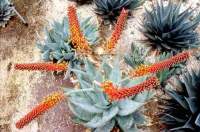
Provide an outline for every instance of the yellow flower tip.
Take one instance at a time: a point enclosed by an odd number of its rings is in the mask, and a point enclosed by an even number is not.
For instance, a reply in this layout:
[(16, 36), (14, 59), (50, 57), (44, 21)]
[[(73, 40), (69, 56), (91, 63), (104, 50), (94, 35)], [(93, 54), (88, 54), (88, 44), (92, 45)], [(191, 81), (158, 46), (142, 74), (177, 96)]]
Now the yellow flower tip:
[(26, 115), (16, 122), (16, 128), (20, 129), (22, 128), (29, 123), (34, 119), (56, 105), (59, 102), (64, 99), (64, 94), (60, 92), (54, 92), (54, 93), (46, 97), (43, 101), (43, 102), (40, 103), (29, 112)]
[(109, 89), (113, 87), (113, 83), (110, 81), (106, 81), (102, 83), (101, 84), (101, 88), (104, 90)]
[(143, 65), (141, 65), (132, 71), (130, 74), (132, 77), (137, 77), (145, 75), (149, 73), (149, 66), (147, 65), (141, 64)]
[(52, 106), (64, 99), (64, 94), (60, 92), (55, 92), (53, 93), (45, 98), (44, 97), (43, 103), (46, 103), (50, 105), (51, 106)]
[(73, 6), (69, 6), (68, 9), (68, 16), (69, 22), (70, 34), (70, 38), (75, 49), (76, 49), (82, 52), (82, 51), (86, 51), (90, 50), (90, 47), (88, 42), (84, 36), (80, 28), (80, 27), (76, 11), (76, 8)]
[(122, 13), (126, 14), (127, 13), (128, 13), (127, 9), (126, 11), (125, 8), (122, 8)]

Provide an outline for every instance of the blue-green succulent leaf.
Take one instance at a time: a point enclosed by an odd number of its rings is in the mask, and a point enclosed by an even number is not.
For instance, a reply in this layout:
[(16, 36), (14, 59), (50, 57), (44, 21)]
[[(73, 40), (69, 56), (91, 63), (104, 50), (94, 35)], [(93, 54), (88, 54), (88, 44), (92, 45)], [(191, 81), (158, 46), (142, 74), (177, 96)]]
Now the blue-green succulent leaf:
[(144, 105), (144, 103), (138, 102), (132, 101), (134, 100), (125, 99), (124, 100), (120, 100), (118, 103), (119, 109), (118, 115), (122, 116), (126, 116), (130, 114), (131, 114), (137, 110), (143, 105)]
[(113, 106), (115, 107), (112, 107), (106, 111), (105, 110), (101, 116), (98, 116), (100, 115), (94, 117), (91, 121), (85, 124), (87, 127), (94, 128), (100, 127), (104, 125), (109, 121), (113, 119), (111, 118), (113, 118), (117, 115), (119, 108), (117, 106)]
[(115, 125), (115, 120), (114, 119), (110, 121), (105, 124), (104, 126), (96, 128), (94, 131), (95, 132), (111, 132)]

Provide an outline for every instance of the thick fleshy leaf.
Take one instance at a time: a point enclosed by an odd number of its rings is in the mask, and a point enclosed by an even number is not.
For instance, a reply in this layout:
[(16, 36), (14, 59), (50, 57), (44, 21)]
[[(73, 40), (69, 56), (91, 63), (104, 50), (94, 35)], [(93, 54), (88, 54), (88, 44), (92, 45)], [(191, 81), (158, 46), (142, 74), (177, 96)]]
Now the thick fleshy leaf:
[(155, 92), (146, 90), (147, 91), (143, 91), (143, 92), (136, 95), (133, 99), (134, 101), (141, 102), (145, 102), (150, 99), (155, 95)]
[(119, 110), (118, 115), (122, 116), (126, 116), (134, 112), (139, 109), (143, 104), (144, 106), (144, 103), (136, 102), (132, 100), (128, 99), (124, 99), (126, 100), (122, 100), (118, 102)]
[(120, 109), (116, 106), (114, 106), (112, 107), (106, 111), (105, 110), (101, 116), (100, 115), (96, 115), (92, 120), (85, 124), (85, 126), (92, 128), (95, 128), (100, 127), (104, 125), (113, 118), (115, 117), (119, 110)]
[(115, 122), (114, 118), (113, 120), (110, 121), (103, 126), (101, 127), (99, 127), (94, 130), (94, 132), (112, 132), (110, 131), (114, 128)]
[(192, 97), (186, 98), (185, 96), (185, 99), (187, 102), (190, 109), (193, 114), (195, 114), (200, 108), (199, 107), (199, 103), (200, 105), (199, 101), (196, 97)]
[(183, 131), (184, 130), (195, 131), (195, 129), (192, 124), (194, 123), (190, 121), (192, 121), (192, 117), (190, 117), (183, 126), (176, 127), (172, 129), (169, 130), (174, 131)]
[(120, 82), (121, 78), (121, 75), (119, 63), (119, 58), (118, 56), (115, 60), (114, 65), (110, 74), (109, 78), (110, 82), (111, 80), (112, 82), (118, 84), (116, 83)]
[(110, 74), (112, 70), (111, 66), (108, 64), (104, 62), (103, 61), (102, 70), (104, 71), (105, 79), (108, 79)]
[(127, 116), (117, 116), (116, 118), (118, 123), (121, 129), (122, 128), (124, 130), (131, 128), (131, 126), (132, 126), (134, 122), (133, 123), (134, 119), (133, 121), (133, 115), (131, 114)]
[(68, 101), (68, 105), (73, 114), (78, 118), (80, 118), (82, 120), (86, 121), (90, 121), (94, 116), (94, 114), (92, 113), (87, 112), (77, 107), (69, 102)]
[(195, 123), (199, 128), (200, 126), (200, 113), (199, 113), (195, 121)]
[(188, 106), (186, 101), (185, 98), (174, 91), (170, 90), (167, 90), (169, 91), (165, 91), (174, 99), (184, 108), (188, 110)]
[(186, 121), (182, 119), (175, 116), (169, 114), (165, 114), (162, 118), (166, 123), (175, 122), (180, 122), (184, 123)]
[(121, 118), (117, 118), (117, 121), (121, 129), (125, 132), (138, 132), (138, 130), (135, 124), (134, 124), (132, 119), (134, 118), (131, 119), (131, 114), (130, 117), (126, 118), (125, 117)]
[(95, 73), (96, 70), (93, 64), (87, 60), (83, 61), (85, 62), (85, 69), (90, 78), (92, 78), (96, 76)]
[(145, 120), (145, 118), (143, 114), (138, 111), (137, 111), (133, 113), (133, 117), (135, 125), (136, 124), (141, 124), (139, 125), (144, 124)]
[(75, 105), (75, 107), (82, 109), (85, 111), (92, 113), (102, 113), (103, 111), (104, 110), (95, 107), (93, 103), (92, 105), (92, 101), (91, 103), (88, 99), (84, 98), (76, 97), (72, 97), (68, 99), (70, 100), (69, 101)]
[[(102, 106), (102, 108), (107, 108), (108, 105), (110, 104), (106, 96), (103, 92), (98, 92), (97, 97), (98, 99), (97, 104), (98, 104), (102, 105), (100, 107)], [(98, 90), (101, 90), (101, 88), (95, 84), (94, 83), (94, 87)], [(106, 106), (107, 107), (105, 107), (105, 106)]]
[(67, 53), (63, 54), (65, 60), (72, 60), (74, 56), (74, 55), (73, 51), (72, 53)]
[(50, 51), (48, 50), (46, 51), (42, 54), (42, 59), (46, 61), (49, 61), (50, 60), (49, 55), (50, 57)]

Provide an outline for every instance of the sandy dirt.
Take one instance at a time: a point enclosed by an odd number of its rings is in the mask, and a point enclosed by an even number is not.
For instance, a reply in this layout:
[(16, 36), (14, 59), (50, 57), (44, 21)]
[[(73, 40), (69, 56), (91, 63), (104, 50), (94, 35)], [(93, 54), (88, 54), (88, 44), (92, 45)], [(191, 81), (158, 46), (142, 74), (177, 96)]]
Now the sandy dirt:
[[(21, 118), (43, 99), (41, 98), (47, 95), (53, 91), (58, 91), (62, 90), (60, 86), (72, 86), (68, 81), (62, 81), (61, 77), (54, 77), (51, 73), (33, 72), (28, 72), (14, 71), (12, 68), (12, 64), (17, 63), (40, 62), (40, 54), (35, 45), (37, 36), (36, 33), (37, 31), (41, 39), (44, 37), (43, 30), (45, 26), (49, 25), (53, 20), (60, 21), (66, 14), (66, 10), (67, 6), (74, 3), (67, 0), (14, 0), (14, 4), (21, 15), (25, 17), (29, 24), (28, 27), (22, 24), (18, 17), (13, 17), (6, 28), (0, 28), (0, 63), (1, 61), (0, 70), (0, 132), (40, 132), (46, 131), (49, 132), (67, 132), (81, 132), (86, 130), (81, 126), (73, 123), (70, 117), (71, 114), (65, 101), (59, 104), (54, 108), (50, 110), (20, 130), (16, 129), (15, 122)], [(138, 23), (142, 17), (144, 10), (142, 7), (137, 10), (133, 11), (133, 17), (128, 20), (127, 25), (122, 35), (122, 39), (119, 41), (120, 51), (121, 53), (127, 52), (132, 42), (136, 43), (144, 37), (137, 31)], [(92, 21), (98, 24), (98, 19), (93, 12), (93, 5), (84, 5), (78, 7), (78, 12), (81, 12), (82, 16), (86, 17), (91, 16), (93, 17)], [(108, 38), (112, 31), (112, 27), (101, 27), (103, 39)], [(157, 124), (157, 120), (153, 118), (154, 123), (151, 123), (147, 131), (151, 131), (155, 132), (158, 131)], [(189, 5), (193, 7), (198, 7), (198, 0), (189, 1)], [(158, 106), (155, 99), (152, 103), (147, 105), (147, 108), (154, 108)], [(149, 109), (148, 115), (152, 117), (156, 115), (155, 109)], [(145, 6), (149, 6), (150, 2), (146, 1)]]

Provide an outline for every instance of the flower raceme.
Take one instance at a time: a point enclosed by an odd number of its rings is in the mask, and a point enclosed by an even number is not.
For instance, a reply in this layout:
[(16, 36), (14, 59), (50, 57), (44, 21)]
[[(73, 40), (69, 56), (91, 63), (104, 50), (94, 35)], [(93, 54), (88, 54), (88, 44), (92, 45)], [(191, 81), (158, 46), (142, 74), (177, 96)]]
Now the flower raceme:
[(190, 53), (188, 52), (183, 52), (181, 53), (180, 53), (170, 58), (156, 63), (151, 65), (142, 65), (135, 69), (131, 72), (131, 76), (136, 77), (142, 76), (148, 74), (152, 73), (156, 73), (163, 70), (171, 67), (176, 64), (186, 61), (190, 56)]
[(72, 43), (75, 48), (79, 50), (90, 50), (89, 44), (87, 40), (85, 38), (82, 32), (81, 31), (79, 23), (76, 12), (76, 8), (73, 6), (69, 6), (68, 9), (68, 15), (70, 30), (70, 35)]
[(66, 71), (66, 66), (68, 65), (64, 64), (60, 64), (46, 63), (29, 63), (27, 64), (16, 64), (14, 65), (14, 69), (19, 70), (26, 70), (30, 71), (32, 70), (47, 71)]
[(157, 77), (152, 77), (147, 80), (135, 86), (128, 88), (118, 88), (115, 86), (114, 86), (112, 82), (107, 81), (101, 84), (101, 86), (103, 89), (103, 90), (108, 96), (111, 102), (112, 101), (123, 99), (127, 97), (129, 97), (137, 94), (145, 90), (149, 90), (155, 88), (159, 85), (159, 81)]
[(113, 32), (111, 36), (106, 45), (106, 48), (109, 50), (113, 50), (111, 49), (115, 48), (116, 45), (118, 40), (119, 40), (123, 30), (124, 25), (125, 25), (128, 14), (128, 12), (124, 9), (122, 9), (122, 10), (116, 24)]
[(17, 120), (16, 126), (18, 129), (22, 128), (27, 124), (40, 115), (45, 112), (49, 109), (56, 105), (59, 102), (64, 99), (64, 94), (59, 92), (55, 92), (45, 98), (42, 102), (43, 103), (41, 103), (34, 108), (31, 110), (33, 111), (31, 111), (18, 121)]

